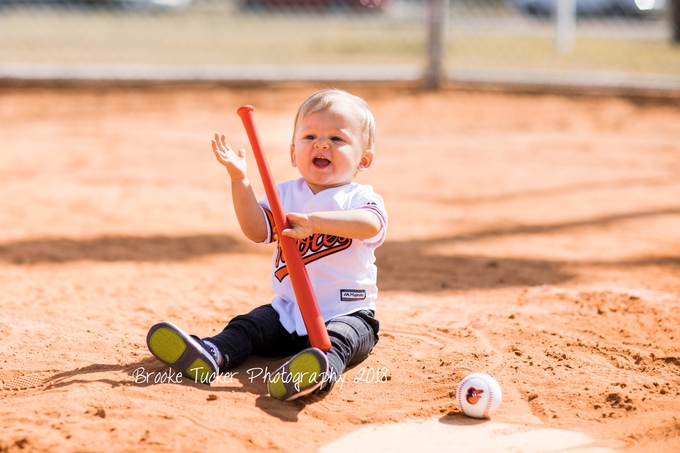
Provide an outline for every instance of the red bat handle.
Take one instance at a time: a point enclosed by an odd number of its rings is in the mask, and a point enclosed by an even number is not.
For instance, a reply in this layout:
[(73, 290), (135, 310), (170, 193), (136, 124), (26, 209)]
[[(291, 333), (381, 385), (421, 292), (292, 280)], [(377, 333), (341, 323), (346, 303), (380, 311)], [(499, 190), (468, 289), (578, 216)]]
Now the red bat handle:
[(250, 142), (270, 205), (283, 254), (300, 311), (307, 330), (311, 345), (324, 351), (331, 350), (331, 342), (313, 290), (310, 279), (296, 243), (294, 239), (282, 235), (281, 231), (290, 227), (281, 203), (270, 169), (254, 124), (253, 107), (248, 104), (237, 109), (237, 113), (242, 120)]

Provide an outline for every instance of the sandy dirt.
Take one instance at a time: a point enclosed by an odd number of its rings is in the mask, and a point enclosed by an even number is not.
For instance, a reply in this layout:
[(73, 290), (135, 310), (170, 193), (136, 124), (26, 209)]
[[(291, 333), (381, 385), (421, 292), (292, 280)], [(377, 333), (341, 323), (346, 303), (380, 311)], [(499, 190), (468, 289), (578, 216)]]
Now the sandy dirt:
[[(251, 103), (276, 181), (297, 177), (287, 161), (295, 108), (315, 87), (252, 89), (189, 87), (145, 89), (6, 89), (0, 92), (0, 452), (284, 451), (311, 452), (367, 425), (434, 419), (445, 425), (469, 423), (453, 398), (458, 382), (470, 372), (488, 372), (500, 382), (505, 397), (492, 422), (575, 431), (623, 452), (680, 452), (680, 107), (605, 97), (570, 97), (450, 91), (432, 93), (382, 88), (349, 88), (370, 102), (378, 123), (378, 146), (373, 168), (359, 178), (384, 196), (390, 217), (387, 242), (378, 250), (380, 342), (366, 362), (346, 372), (345, 381), (328, 395), (285, 404), (269, 398), (259, 370), (272, 369), (283, 361), (253, 358), (211, 387), (179, 379), (151, 357), (145, 346), (146, 331), (155, 322), (167, 319), (200, 336), (219, 331), (231, 317), (270, 301), (269, 265), (272, 247), (250, 244), (241, 234), (232, 210), (227, 173), (215, 160), (209, 145), (213, 132), (224, 131), (234, 146), (248, 146), (236, 108)], [(253, 161), (250, 170), (259, 195), (263, 194)]]

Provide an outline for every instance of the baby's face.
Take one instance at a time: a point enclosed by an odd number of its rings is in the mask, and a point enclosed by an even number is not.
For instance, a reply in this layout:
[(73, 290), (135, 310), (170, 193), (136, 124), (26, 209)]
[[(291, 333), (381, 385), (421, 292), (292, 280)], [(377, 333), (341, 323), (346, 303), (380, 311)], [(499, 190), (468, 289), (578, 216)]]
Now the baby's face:
[(360, 127), (360, 115), (350, 107), (340, 104), (325, 110), (305, 115), (299, 118), (291, 147), (291, 157), (292, 165), (298, 169), (312, 191), (316, 193), (325, 189), (350, 183), (358, 171), (365, 171), (370, 167), (374, 151), (365, 149), (367, 145)]

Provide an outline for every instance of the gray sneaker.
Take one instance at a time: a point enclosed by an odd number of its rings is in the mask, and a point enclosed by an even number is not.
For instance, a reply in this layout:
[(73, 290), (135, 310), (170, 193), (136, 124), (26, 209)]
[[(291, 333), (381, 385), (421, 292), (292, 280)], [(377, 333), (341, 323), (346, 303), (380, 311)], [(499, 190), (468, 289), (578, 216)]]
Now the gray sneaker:
[(269, 392), (271, 397), (284, 401), (290, 401), (309, 394), (322, 387), (328, 378), (329, 367), (327, 358), (324, 352), (316, 348), (308, 348), (297, 354), (285, 363), (271, 375), (268, 385)]
[(150, 352), (158, 359), (175, 370), (191, 378), (198, 383), (210, 384), (217, 376), (219, 372), (215, 351), (196, 336), (189, 335), (173, 324), (168, 322), (160, 322), (151, 327), (147, 336), (147, 345)]

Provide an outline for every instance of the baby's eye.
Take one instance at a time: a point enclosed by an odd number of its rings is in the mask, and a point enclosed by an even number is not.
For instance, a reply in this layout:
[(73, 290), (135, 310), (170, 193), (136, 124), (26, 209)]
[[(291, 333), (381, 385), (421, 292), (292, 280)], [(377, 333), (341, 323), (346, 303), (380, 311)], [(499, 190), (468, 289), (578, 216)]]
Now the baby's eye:
[(311, 140), (315, 138), (315, 136), (310, 134), (307, 135), (302, 138), (306, 140)]
[(344, 140), (340, 137), (332, 137), (331, 140), (333, 141), (340, 142), (338, 141), (342, 141)]

